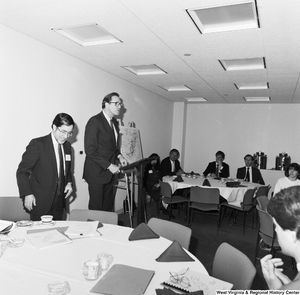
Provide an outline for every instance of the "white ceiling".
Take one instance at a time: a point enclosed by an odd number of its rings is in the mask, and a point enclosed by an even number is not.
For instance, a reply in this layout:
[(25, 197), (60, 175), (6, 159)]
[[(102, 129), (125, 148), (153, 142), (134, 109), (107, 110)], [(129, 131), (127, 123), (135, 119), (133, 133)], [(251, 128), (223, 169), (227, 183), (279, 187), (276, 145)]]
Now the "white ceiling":
[[(256, 29), (206, 34), (200, 34), (185, 10), (222, 4), (238, 3), (243, 0), (154, 0), (0, 0), (0, 23), (4, 25), (69, 54), (112, 74), (173, 101), (184, 101), (182, 97), (205, 97), (209, 103), (245, 103), (244, 96), (271, 96), (271, 103), (300, 103), (299, 75), (300, 71), (300, 0), (257, 0), (257, 4), (260, 28)], [(121, 40), (123, 43), (83, 47), (61, 36), (50, 29), (90, 23), (96, 23)], [(246, 71), (225, 72), (218, 60), (227, 59), (255, 58), (265, 57), (266, 69)], [(155, 64), (168, 73), (167, 75), (137, 76), (121, 67), (128, 66), (148, 65)], [(238, 90), (233, 83), (268, 82), (270, 88), (265, 90)], [(193, 90), (189, 92), (167, 92), (159, 86), (174, 86), (182, 83)]]

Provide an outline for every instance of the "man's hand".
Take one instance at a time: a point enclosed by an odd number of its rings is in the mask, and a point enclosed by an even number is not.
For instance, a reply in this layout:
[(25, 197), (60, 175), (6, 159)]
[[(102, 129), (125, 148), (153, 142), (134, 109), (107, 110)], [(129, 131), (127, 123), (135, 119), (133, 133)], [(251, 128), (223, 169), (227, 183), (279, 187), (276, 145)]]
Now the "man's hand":
[(116, 174), (120, 173), (120, 171), (119, 166), (112, 164), (107, 168), (112, 174)]
[(72, 192), (73, 191), (72, 184), (70, 181), (65, 187), (64, 193), (66, 193), (65, 199), (66, 198), (68, 198)]
[(127, 162), (125, 158), (121, 155), (120, 154), (118, 158), (122, 167), (127, 165)]
[(284, 285), (290, 282), (290, 279), (282, 273), (282, 269), (276, 267), (279, 267), (283, 265), (283, 261), (279, 258), (272, 258), (272, 254), (267, 255), (261, 259), (261, 264), (263, 275), (267, 283), (270, 290), (275, 290), (279, 289)]
[(33, 206), (36, 206), (36, 200), (33, 194), (25, 196), (24, 205), (30, 212), (33, 208)]

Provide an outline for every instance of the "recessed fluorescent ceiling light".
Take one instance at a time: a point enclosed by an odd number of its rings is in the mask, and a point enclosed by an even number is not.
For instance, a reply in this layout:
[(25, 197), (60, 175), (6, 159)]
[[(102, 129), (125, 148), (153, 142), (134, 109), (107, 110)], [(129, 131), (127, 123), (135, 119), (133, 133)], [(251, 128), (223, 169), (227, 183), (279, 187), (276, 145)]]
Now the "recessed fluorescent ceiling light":
[(200, 32), (204, 34), (207, 33), (222, 32), (227, 31), (249, 29), (259, 28), (259, 21), (258, 21), (256, 5), (255, 0), (251, 1), (244, 1), (240, 3), (216, 6), (212, 6), (200, 8), (188, 9), (186, 10), (189, 15)]
[(159, 86), (165, 90), (170, 92), (175, 91), (191, 91), (191, 89), (185, 85), (178, 85), (174, 86)]
[(99, 26), (95, 22), (90, 24), (80, 25), (68, 27), (60, 28), (54, 28), (53, 30), (58, 33), (83, 46), (101, 45), (103, 44), (118, 43), (122, 41), (120, 40)]
[(152, 65), (148, 65), (132, 66), (128, 66), (122, 67), (136, 75), (153, 75), (168, 74), (160, 68), (154, 64)]
[(226, 71), (243, 70), (249, 70), (264, 69), (265, 67), (265, 63), (264, 58), (248, 58), (244, 59), (239, 59), (221, 60), (219, 61), (223, 67)]
[(201, 97), (187, 97), (183, 99), (187, 100), (189, 102), (207, 102), (207, 100), (205, 98)]
[(236, 89), (243, 90), (254, 90), (259, 89), (257, 90), (268, 89), (269, 87), (269, 86), (267, 82), (261, 82), (257, 83), (242, 83), (236, 84), (234, 85), (238, 88)]
[(248, 102), (263, 102), (270, 101), (270, 97), (244, 97), (244, 99)]

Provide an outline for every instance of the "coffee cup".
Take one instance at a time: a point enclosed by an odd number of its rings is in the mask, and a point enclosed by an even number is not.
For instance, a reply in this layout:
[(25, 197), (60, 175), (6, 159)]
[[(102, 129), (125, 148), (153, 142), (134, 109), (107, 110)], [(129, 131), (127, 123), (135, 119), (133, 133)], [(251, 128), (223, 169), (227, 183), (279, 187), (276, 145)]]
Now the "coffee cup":
[(41, 219), (42, 223), (48, 224), (46, 223), (51, 223), (53, 219), (53, 216), (51, 215), (44, 215), (40, 217), (42, 218)]

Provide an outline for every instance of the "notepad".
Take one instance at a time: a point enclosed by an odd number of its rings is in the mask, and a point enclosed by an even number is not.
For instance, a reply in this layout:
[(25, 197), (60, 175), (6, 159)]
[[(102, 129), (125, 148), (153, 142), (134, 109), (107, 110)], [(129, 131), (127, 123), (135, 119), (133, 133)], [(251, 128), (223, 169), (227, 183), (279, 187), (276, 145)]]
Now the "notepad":
[(28, 234), (27, 235), (28, 240), (37, 248), (40, 249), (67, 244), (72, 242), (73, 241), (56, 229), (51, 229), (53, 230), (41, 231)]
[(114, 264), (111, 268), (99, 281), (91, 290), (91, 292), (109, 295), (139, 295), (144, 294), (155, 272), (151, 270), (149, 270), (128, 266), (120, 264)]
[[(186, 293), (189, 293), (201, 290), (203, 291), (204, 295), (214, 295), (216, 290), (230, 290), (233, 286), (232, 284), (204, 274), (190, 270), (183, 269), (177, 272), (179, 280), (176, 282), (172, 281), (170, 278), (162, 283), (170, 287), (175, 289), (180, 290)], [(184, 277), (183, 276), (187, 278), (190, 286), (186, 287), (183, 287), (180, 278)]]

